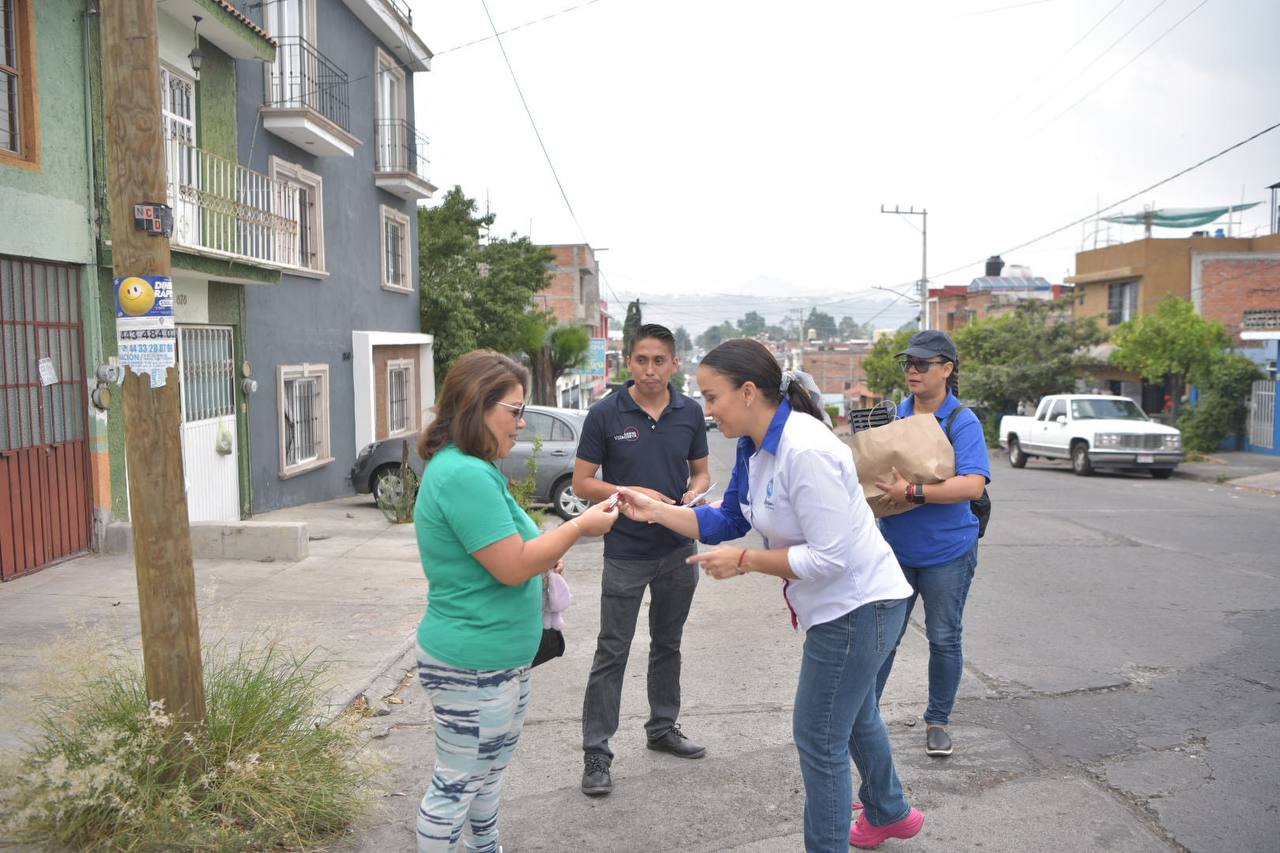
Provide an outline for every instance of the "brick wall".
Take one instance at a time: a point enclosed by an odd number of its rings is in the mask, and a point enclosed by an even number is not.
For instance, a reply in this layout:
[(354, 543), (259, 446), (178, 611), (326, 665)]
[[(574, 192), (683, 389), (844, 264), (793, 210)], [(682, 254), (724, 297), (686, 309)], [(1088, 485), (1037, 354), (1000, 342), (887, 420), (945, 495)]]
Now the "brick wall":
[[(373, 347), (375, 411), (375, 438), (380, 441), (388, 437), (388, 404), (387, 365), (389, 361), (407, 359), (414, 363), (413, 392), (417, 394), (420, 380), (419, 347), (415, 345), (377, 346)], [(415, 397), (410, 413), (411, 430), (416, 430), (420, 427), (417, 421), (421, 403)]]
[[(1206, 259), (1203, 263), (1200, 276), (1202, 290), (1200, 312), (1204, 317), (1222, 322), (1229, 334), (1239, 343), (1245, 312), (1268, 312), (1272, 318), (1280, 316), (1280, 259), (1272, 255), (1250, 259)], [(1276, 323), (1268, 328), (1280, 328), (1280, 323)]]
[(803, 354), (801, 369), (813, 376), (822, 393), (843, 394), (849, 385), (861, 385), (865, 383), (865, 376), (861, 365), (868, 351), (863, 348), (846, 348), (821, 350), (811, 347), (806, 347)]

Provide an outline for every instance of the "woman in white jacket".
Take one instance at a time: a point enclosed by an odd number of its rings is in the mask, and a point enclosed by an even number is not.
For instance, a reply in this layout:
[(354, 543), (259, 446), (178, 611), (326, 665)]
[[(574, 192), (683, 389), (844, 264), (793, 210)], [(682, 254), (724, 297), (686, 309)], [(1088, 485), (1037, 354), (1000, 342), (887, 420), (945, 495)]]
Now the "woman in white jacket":
[[(826, 427), (810, 376), (782, 371), (770, 351), (757, 341), (740, 339), (724, 342), (705, 356), (697, 373), (706, 408), (727, 437), (739, 437), (735, 468), (721, 506), (691, 508), (667, 505), (628, 489), (620, 489), (623, 512), (633, 519), (655, 522), (711, 545), (738, 538), (754, 527), (763, 537), (765, 548), (720, 547), (691, 557), (718, 580), (755, 572), (783, 578), (783, 593), (794, 626), (805, 630), (804, 651), (794, 708), (793, 729), (806, 789), (804, 824), (806, 851), (846, 851), (848, 843), (867, 850), (890, 838), (910, 838), (919, 832), (925, 816), (907, 803), (894, 767), (888, 735), (878, 709), (875, 678), (902, 628), (910, 587), (865, 502), (850, 450)], [(860, 797), (865, 809), (850, 829), (852, 796), (851, 756), (861, 778)]]

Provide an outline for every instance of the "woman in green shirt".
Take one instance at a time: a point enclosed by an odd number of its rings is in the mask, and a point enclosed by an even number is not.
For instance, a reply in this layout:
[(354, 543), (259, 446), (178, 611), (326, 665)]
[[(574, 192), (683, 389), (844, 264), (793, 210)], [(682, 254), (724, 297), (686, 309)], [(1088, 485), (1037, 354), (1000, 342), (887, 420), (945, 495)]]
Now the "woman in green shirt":
[(520, 363), (493, 351), (475, 351), (460, 358), (447, 374), (432, 421), (419, 439), (418, 452), (427, 461), (415, 506), (415, 530), (428, 585), (427, 609), (418, 631), (419, 677), (431, 698), (435, 714), (436, 756), (432, 782), (422, 800), (417, 819), (417, 846), (420, 853), (453, 853), (465, 833), (467, 850), (481, 853), (497, 852), (497, 812), (502, 775), (515, 749), (528, 705), (530, 664), (538, 648), (542, 629), (542, 573), (563, 570), (561, 558), (580, 536), (601, 536), (613, 526), (618, 511), (599, 503), (572, 521), (540, 535), (537, 526), (515, 501), (494, 461), (510, 453), (522, 428), (528, 372)]

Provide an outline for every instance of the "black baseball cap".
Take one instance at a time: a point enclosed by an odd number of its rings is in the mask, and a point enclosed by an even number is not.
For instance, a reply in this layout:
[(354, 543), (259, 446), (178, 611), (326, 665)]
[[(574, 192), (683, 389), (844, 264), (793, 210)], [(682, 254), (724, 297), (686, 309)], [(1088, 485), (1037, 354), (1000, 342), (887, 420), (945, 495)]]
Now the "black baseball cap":
[(936, 330), (926, 330), (917, 333), (910, 338), (907, 349), (898, 353), (897, 357), (907, 356), (927, 359), (936, 356), (940, 356), (954, 363), (959, 361), (955, 344), (949, 336), (944, 332)]

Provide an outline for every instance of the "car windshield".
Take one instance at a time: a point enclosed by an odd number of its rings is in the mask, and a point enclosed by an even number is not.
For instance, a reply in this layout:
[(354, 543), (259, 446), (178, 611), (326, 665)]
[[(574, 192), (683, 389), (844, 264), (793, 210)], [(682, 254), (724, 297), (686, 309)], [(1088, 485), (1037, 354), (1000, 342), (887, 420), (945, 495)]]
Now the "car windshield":
[(1071, 401), (1072, 416), (1073, 420), (1106, 419), (1139, 420), (1144, 421), (1149, 420), (1133, 401), (1126, 399), (1080, 399)]

